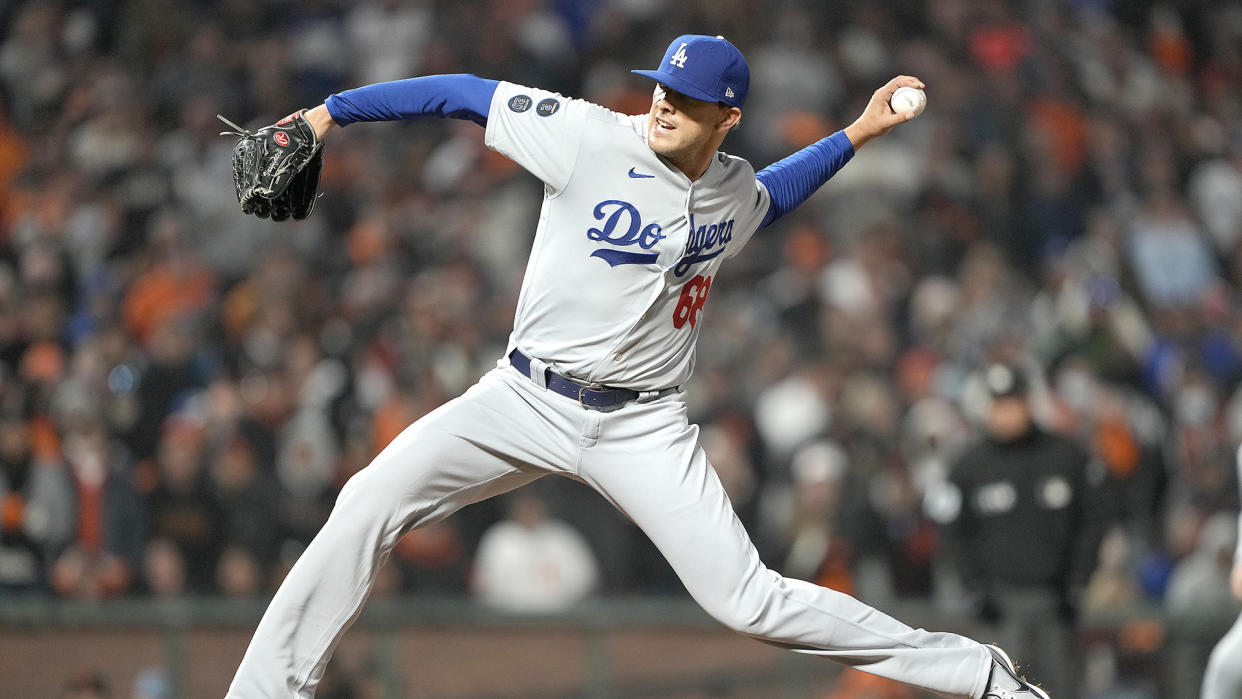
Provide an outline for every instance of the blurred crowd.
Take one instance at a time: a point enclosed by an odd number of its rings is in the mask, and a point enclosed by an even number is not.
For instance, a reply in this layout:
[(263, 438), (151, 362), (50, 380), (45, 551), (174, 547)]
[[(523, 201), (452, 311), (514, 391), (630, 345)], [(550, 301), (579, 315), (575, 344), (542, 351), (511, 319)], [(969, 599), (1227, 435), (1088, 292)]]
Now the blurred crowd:
[[(277, 224), (240, 215), (231, 185), (231, 144), (215, 114), (254, 128), (351, 86), (423, 74), (465, 72), (558, 90), (630, 113), (646, 111), (651, 89), (627, 70), (651, 65), (677, 33), (722, 33), (746, 52), (753, 80), (741, 127), (723, 146), (761, 167), (848, 124), (877, 87), (902, 72), (928, 83), (928, 112), (867, 147), (808, 203), (756, 237), (714, 284), (688, 399), (705, 447), (769, 565), (877, 601), (907, 597), (953, 601), (958, 588), (923, 500), (980, 432), (979, 368), (997, 359), (1026, 369), (1040, 423), (1081, 443), (1118, 503), (1083, 605), (1105, 610), (1155, 603), (1173, 610), (1226, 610), (1237, 498), (1233, 453), (1242, 432), (1242, 5), (1226, 2), (1161, 3), (1064, 0), (867, 3), (617, 0), (19, 1), (0, 6), (0, 592), (82, 597), (268, 594), (327, 516), (340, 486), (410, 422), (462, 391), (502, 356), (541, 198), (539, 182), (484, 146), (482, 128), (459, 121), (356, 125), (331, 134), (317, 211), (307, 222)], [(676, 591), (676, 580), (638, 530), (583, 486), (545, 478), (521, 496), (476, 505), (401, 540), (375, 594), (476, 591), (515, 608), (549, 608), (589, 593)]]

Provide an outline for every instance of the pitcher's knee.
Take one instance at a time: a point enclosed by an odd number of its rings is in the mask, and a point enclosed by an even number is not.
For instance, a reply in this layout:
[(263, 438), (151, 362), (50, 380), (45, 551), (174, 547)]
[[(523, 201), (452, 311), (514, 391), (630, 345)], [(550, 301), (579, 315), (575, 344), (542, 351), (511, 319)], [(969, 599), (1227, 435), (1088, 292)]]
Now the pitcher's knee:
[(767, 571), (742, 583), (735, 591), (724, 591), (708, 599), (702, 598), (698, 601), (712, 617), (729, 628), (741, 634), (762, 638), (770, 637), (774, 630), (774, 613), (783, 601), (777, 581), (778, 577)]
[(763, 617), (754, 611), (738, 607), (727, 607), (708, 611), (716, 620), (737, 633), (749, 636), (764, 636), (761, 632)]
[(371, 477), (364, 468), (351, 476), (341, 488), (336, 501), (336, 507), (347, 506), (354, 500), (367, 500), (375, 496), (383, 494), (384, 488), (378, 483), (378, 479)]
[(350, 477), (342, 488), (334, 505), (332, 513), (334, 519), (348, 519), (359, 523), (389, 520), (399, 514), (401, 494), (382, 480), (371, 475), (365, 469)]

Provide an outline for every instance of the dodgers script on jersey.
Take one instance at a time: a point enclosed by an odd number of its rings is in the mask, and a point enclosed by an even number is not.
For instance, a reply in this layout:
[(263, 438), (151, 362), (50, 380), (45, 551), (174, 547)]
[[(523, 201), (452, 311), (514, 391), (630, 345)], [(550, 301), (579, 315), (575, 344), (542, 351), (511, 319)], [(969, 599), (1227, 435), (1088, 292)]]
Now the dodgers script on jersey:
[(546, 184), (544, 200), (518, 304), (510, 345), (545, 361), (558, 372), (583, 381), (642, 390), (657, 390), (682, 384), (692, 375), (700, 315), (721, 261), (737, 253), (761, 224), (769, 205), (768, 193), (746, 160), (718, 153), (704, 175), (694, 182), (656, 155), (646, 144), (647, 115), (623, 115), (582, 100), (571, 100), (547, 91), (501, 81), (491, 103), (485, 143), (524, 167)]

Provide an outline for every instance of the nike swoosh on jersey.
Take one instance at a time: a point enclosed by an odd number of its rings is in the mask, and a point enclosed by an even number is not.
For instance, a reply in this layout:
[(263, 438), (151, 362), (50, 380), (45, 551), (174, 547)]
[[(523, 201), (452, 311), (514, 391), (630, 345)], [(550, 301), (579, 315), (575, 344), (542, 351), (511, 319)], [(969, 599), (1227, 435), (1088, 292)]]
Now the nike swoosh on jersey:
[(649, 174), (645, 174), (637, 173), (633, 167), (628, 172), (630, 178), (654, 178), (656, 175)]

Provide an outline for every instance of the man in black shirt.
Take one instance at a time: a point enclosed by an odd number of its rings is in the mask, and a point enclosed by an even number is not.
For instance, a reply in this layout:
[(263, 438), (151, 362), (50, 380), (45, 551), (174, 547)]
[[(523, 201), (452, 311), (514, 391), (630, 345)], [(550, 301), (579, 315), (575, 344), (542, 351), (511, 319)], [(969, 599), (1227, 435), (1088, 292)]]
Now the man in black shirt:
[(991, 400), (987, 409), (984, 438), (964, 452), (952, 468), (948, 482), (928, 495), (928, 511), (939, 524), (980, 619), (994, 627), (998, 642), (1029, 661), (1032, 673), (1041, 678), (1050, 696), (1069, 699), (1079, 694), (1075, 625), (1076, 599), (1095, 566), (1106, 509), (1100, 506), (1098, 480), (1088, 474), (1104, 472), (1090, 463), (1089, 455), (1077, 442), (1043, 431), (1033, 420), (1025, 375), (1013, 367), (995, 363), (985, 368), (982, 378)]

